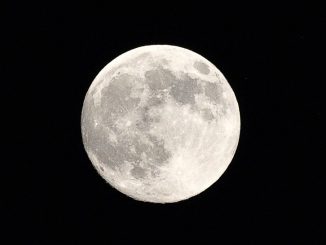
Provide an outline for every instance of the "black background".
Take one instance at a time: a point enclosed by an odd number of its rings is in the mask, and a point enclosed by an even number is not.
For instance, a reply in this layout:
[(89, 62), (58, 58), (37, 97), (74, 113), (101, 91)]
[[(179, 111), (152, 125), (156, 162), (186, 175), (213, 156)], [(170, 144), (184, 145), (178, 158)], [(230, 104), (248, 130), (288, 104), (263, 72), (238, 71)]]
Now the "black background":
[[(19, 239), (24, 244), (115, 244), (119, 241), (131, 244), (164, 242), (168, 244), (196, 242), (200, 244), (277, 244), (284, 243), (325, 244), (325, 219), (322, 199), (325, 194), (322, 166), (322, 98), (325, 76), (322, 70), (325, 64), (325, 8), (320, 4), (269, 4), (264, 1), (260, 4), (219, 1), (212, 3), (201, 1), (183, 3), (154, 1), (148, 3), (108, 2), (105, 6), (94, 2), (82, 3), (37, 3), (8, 1), (2, 9), (2, 69), (1, 90), (2, 94), (3, 150), (3, 195), (1, 203), (3, 212), (1, 238), (8, 244)], [(84, 97), (93, 79), (104, 66), (118, 55), (131, 49), (147, 44), (167, 44), (181, 46), (197, 52), (215, 64), (227, 78), (237, 97), (241, 114), (241, 134), (238, 148), (230, 167), (216, 183), (200, 195), (179, 203), (162, 205), (138, 202), (114, 190), (95, 172), (83, 148), (80, 129), (80, 116)]]

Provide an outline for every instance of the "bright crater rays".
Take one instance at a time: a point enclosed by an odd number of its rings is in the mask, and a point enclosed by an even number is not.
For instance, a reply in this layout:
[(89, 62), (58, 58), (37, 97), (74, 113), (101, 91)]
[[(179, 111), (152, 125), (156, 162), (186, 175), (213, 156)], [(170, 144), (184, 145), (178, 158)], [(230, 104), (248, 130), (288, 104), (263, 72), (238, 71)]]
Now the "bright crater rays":
[(239, 140), (240, 126), (240, 115), (236, 98), (230, 86), (220, 71), (206, 59), (190, 50), (174, 46), (164, 45), (151, 45), (134, 49), (119, 56), (102, 69), (89, 88), (84, 101), (81, 121), (83, 141), (88, 156), (100, 175), (117, 190), (135, 199), (149, 202), (164, 203), (175, 202), (189, 198), (200, 193), (216, 182), (226, 169), (233, 158)]

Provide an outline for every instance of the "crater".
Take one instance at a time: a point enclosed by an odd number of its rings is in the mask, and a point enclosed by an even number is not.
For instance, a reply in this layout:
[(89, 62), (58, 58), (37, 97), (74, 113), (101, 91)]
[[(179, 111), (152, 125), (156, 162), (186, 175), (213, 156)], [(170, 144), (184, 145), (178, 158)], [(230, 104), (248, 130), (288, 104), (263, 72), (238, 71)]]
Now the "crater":
[(202, 62), (196, 61), (193, 66), (195, 66), (193, 67), (201, 73), (205, 75), (209, 74), (210, 70), (207, 64), (206, 64)]

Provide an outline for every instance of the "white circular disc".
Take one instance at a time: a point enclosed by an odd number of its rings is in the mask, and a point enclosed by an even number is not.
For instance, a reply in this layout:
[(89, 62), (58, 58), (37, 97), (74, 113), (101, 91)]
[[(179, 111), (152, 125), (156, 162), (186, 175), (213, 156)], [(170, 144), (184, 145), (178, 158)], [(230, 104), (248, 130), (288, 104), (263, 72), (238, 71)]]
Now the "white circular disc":
[(137, 200), (159, 203), (166, 203), (175, 202), (189, 198), (202, 192), (218, 180), (230, 163), (237, 147), (240, 131), (240, 116), (238, 104), (234, 92), (220, 71), (210, 62), (195, 52), (179, 47), (167, 45), (151, 45), (137, 48), (120, 55), (101, 70), (92, 83), (86, 95), (83, 106), (81, 122), (83, 141), (88, 156), (100, 175), (111, 185), (121, 192)]

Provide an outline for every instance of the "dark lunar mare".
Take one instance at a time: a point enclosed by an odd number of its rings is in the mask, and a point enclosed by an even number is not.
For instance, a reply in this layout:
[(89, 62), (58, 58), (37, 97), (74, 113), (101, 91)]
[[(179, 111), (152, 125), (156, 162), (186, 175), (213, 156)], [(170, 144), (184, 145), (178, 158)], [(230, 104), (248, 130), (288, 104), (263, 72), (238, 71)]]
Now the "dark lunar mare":
[[(158, 167), (168, 162), (172, 154), (165, 147), (163, 141), (150, 134), (149, 131), (151, 124), (160, 119), (151, 117), (149, 112), (151, 108), (155, 108), (164, 105), (168, 97), (172, 97), (180, 106), (189, 105), (194, 111), (200, 110), (196, 106), (195, 95), (203, 93), (210, 99), (212, 103), (218, 103), (223, 105), (222, 92), (223, 92), (222, 85), (192, 78), (187, 73), (181, 73), (181, 79), (177, 79), (171, 71), (159, 66), (158, 67), (145, 73), (145, 81), (141, 81), (144, 85), (149, 87), (150, 93), (146, 106), (139, 106), (140, 98), (133, 98), (130, 96), (136, 77), (125, 73), (120, 73), (110, 81), (109, 85), (105, 87), (100, 91), (101, 95), (100, 105), (96, 106), (93, 99), (93, 95), (96, 88), (91, 92), (87, 94), (83, 108), (82, 125), (83, 139), (85, 143), (86, 150), (93, 153), (101, 163), (112, 169), (119, 169), (126, 161), (134, 166), (130, 173), (136, 178), (143, 178), (149, 174), (153, 176), (158, 172)], [(118, 129), (115, 124), (117, 119), (128, 115), (135, 111), (141, 118), (130, 128)], [(200, 109), (201, 114), (205, 120), (213, 120), (214, 116), (208, 108), (206, 109)], [(208, 68), (202, 63), (195, 64), (197, 69), (202, 73), (206, 73)], [(116, 135), (117, 142), (110, 141), (110, 132), (108, 128)], [(144, 155), (146, 159), (147, 166), (141, 167)], [(145, 137), (150, 142), (149, 144), (141, 139)]]
[[(171, 157), (171, 153), (166, 150), (164, 146), (164, 142), (152, 135), (147, 131), (150, 127), (136, 128), (129, 128), (120, 129), (116, 127), (115, 123), (117, 119), (126, 116), (130, 113), (135, 111), (143, 116), (140, 122), (135, 125), (150, 125), (152, 119), (146, 115), (146, 108), (139, 107), (140, 98), (132, 98), (130, 96), (134, 80), (134, 77), (127, 74), (121, 74), (112, 79), (108, 86), (104, 87), (101, 92), (101, 102), (99, 106), (96, 106), (92, 97), (88, 95), (85, 100), (82, 115), (82, 125), (83, 139), (85, 143), (86, 150), (93, 153), (101, 163), (112, 169), (118, 169), (127, 161), (134, 166), (130, 173), (136, 178), (144, 178), (149, 170), (152, 176), (157, 174), (157, 167), (164, 163)], [(109, 140), (110, 136), (107, 127), (116, 135), (117, 142), (113, 142)], [(142, 155), (146, 157), (148, 166), (140, 167), (142, 161)], [(148, 144), (141, 140), (144, 136), (151, 144)], [(99, 121), (96, 125), (94, 120)]]

